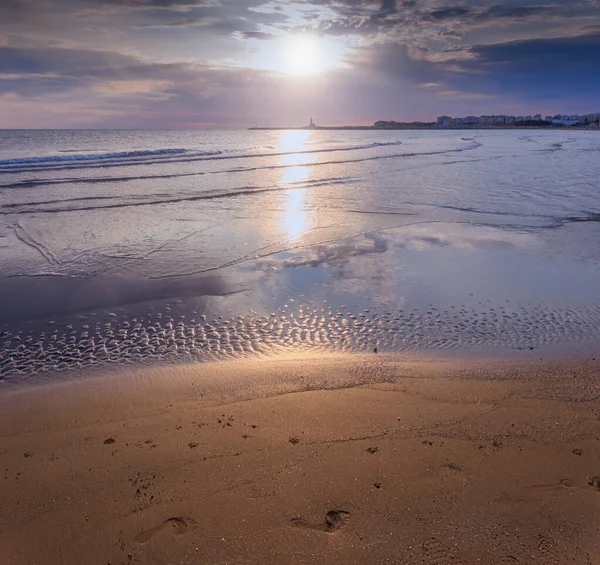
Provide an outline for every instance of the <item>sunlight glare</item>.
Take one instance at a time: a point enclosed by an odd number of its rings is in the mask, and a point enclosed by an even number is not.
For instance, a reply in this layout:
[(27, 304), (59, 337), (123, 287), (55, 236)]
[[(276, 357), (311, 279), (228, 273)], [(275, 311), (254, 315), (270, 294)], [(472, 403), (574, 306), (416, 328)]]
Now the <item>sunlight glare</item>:
[(317, 74), (323, 70), (321, 63), (321, 59), (322, 55), (320, 51), (322, 47), (317, 37), (306, 35), (292, 35), (286, 39), (286, 44), (284, 54), (286, 64), (284, 69), (287, 74), (294, 76), (307, 76)]
[(278, 39), (271, 41), (255, 41), (253, 48), (253, 54), (249, 62), (252, 67), (274, 71), (295, 79), (309, 79), (324, 74), (328, 71), (345, 66), (344, 58), (348, 50), (347, 46), (337, 38), (321, 37), (308, 33), (297, 33), (279, 37)]
[(283, 221), (288, 238), (294, 239), (301, 235), (306, 231), (308, 223), (309, 215), (305, 208), (305, 201), (307, 193), (307, 189), (291, 189), (286, 196), (285, 211)]
[(298, 130), (282, 131), (278, 148), (281, 153), (280, 162), (282, 169), (281, 185), (289, 188), (285, 195), (282, 223), (288, 238), (294, 239), (304, 234), (309, 228), (312, 221), (312, 212), (308, 206), (309, 202), (309, 191), (300, 184), (309, 179), (311, 168), (310, 163), (314, 162), (314, 155), (310, 153), (297, 153), (308, 149), (307, 143), (311, 132)]

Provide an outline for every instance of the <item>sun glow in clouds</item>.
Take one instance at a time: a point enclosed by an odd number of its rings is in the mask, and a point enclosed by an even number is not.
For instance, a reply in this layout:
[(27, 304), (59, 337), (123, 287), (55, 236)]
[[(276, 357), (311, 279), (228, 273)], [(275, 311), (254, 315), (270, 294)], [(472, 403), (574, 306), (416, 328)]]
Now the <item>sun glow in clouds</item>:
[(330, 70), (344, 66), (343, 57), (347, 51), (347, 47), (341, 42), (333, 38), (324, 38), (308, 33), (299, 33), (283, 36), (275, 40), (257, 42), (257, 48), (251, 62), (253, 67), (277, 72), (299, 78), (321, 75)]
[(323, 69), (321, 60), (322, 54), (319, 52), (323, 49), (319, 41), (315, 36), (307, 35), (292, 35), (285, 39), (283, 56), (287, 64), (284, 70), (287, 74), (294, 76), (307, 76), (320, 73)]

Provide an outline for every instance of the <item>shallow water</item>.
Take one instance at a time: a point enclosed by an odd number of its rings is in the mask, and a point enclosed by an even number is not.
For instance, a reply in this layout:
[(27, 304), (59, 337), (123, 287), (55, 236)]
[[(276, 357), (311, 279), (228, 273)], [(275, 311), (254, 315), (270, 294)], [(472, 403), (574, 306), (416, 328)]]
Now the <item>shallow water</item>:
[(0, 132), (0, 373), (6, 383), (97, 364), (218, 359), (290, 349), (320, 348), (355, 351), (360, 350), (535, 355), (595, 354), (600, 340), (600, 198), (600, 133), (579, 131), (504, 131), (425, 132), (314, 131), (176, 132), (51, 131)]

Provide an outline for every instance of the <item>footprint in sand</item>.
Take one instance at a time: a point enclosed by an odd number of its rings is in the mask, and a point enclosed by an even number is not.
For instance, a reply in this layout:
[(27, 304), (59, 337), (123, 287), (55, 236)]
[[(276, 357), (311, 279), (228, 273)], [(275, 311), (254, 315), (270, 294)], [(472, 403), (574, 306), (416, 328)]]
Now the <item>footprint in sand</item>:
[(538, 551), (542, 557), (544, 565), (559, 565), (561, 562), (558, 553), (555, 548), (554, 543), (548, 538), (544, 536), (539, 536), (537, 544)]
[(424, 541), (422, 546), (424, 551), (426, 562), (432, 565), (462, 565), (463, 561), (455, 556), (453, 556), (445, 544), (435, 537), (431, 537)]
[(347, 521), (351, 513), (341, 510), (331, 510), (326, 513), (325, 523), (317, 524), (311, 523), (301, 518), (294, 518), (291, 520), (291, 524), (296, 527), (309, 529), (331, 533), (336, 531), (344, 525)]
[(196, 525), (196, 521), (191, 518), (171, 517), (166, 520), (161, 524), (153, 528), (141, 532), (134, 538), (137, 543), (143, 544), (147, 542), (156, 534), (162, 530), (167, 528), (174, 532), (175, 535), (184, 535), (188, 530), (193, 529)]
[(572, 490), (572, 489), (581, 488), (576, 486), (572, 480), (565, 478), (556, 483), (551, 483), (531, 485), (520, 491), (505, 492), (496, 497), (494, 501), (501, 502), (529, 502), (538, 499), (541, 495), (540, 493), (559, 491), (567, 489)]
[(598, 490), (600, 490), (600, 476), (596, 475), (596, 476), (589, 477), (587, 482), (589, 486), (591, 486), (597, 489)]
[(519, 561), (516, 557), (512, 556), (503, 556), (498, 563), (498, 565), (515, 565), (519, 563)]

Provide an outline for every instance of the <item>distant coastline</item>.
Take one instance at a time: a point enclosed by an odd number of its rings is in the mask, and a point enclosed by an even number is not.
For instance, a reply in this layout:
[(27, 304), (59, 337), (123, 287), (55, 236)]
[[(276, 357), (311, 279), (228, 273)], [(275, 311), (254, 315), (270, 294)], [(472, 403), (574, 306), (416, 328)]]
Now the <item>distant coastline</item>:
[(563, 115), (547, 116), (543, 119), (541, 113), (533, 116), (513, 116), (499, 115), (457, 118), (446, 116), (439, 116), (435, 122), (414, 121), (410, 122), (400, 122), (392, 120), (379, 120), (370, 125), (318, 126), (311, 117), (308, 125), (296, 127), (267, 127), (263, 126), (247, 128), (251, 130), (441, 130), (446, 130), (511, 129), (600, 129), (600, 113), (581, 115)]
[(320, 130), (324, 131), (335, 130), (376, 130), (380, 131), (391, 130), (432, 130), (436, 131), (453, 130), (526, 130), (531, 129), (538, 130), (542, 129), (547, 130), (577, 130), (600, 131), (600, 126), (596, 125), (575, 125), (571, 126), (561, 125), (484, 125), (480, 124), (474, 125), (463, 125), (441, 126), (434, 123), (429, 124), (399, 124), (396, 126), (387, 127), (377, 126), (320, 126), (268, 127), (264, 126), (248, 128), (248, 131), (283, 131), (290, 130), (305, 131)]
[(371, 126), (316, 126), (282, 127), (263, 127), (252, 127), (248, 128), (249, 131), (256, 130), (365, 130), (378, 129)]

